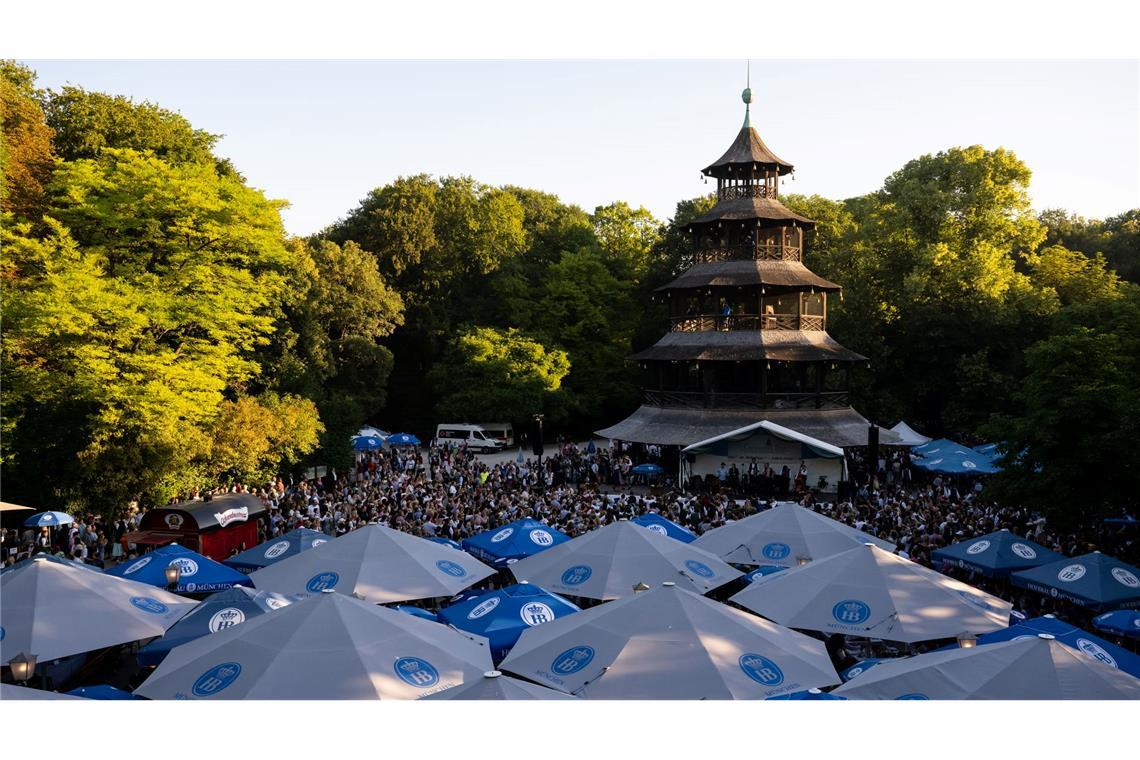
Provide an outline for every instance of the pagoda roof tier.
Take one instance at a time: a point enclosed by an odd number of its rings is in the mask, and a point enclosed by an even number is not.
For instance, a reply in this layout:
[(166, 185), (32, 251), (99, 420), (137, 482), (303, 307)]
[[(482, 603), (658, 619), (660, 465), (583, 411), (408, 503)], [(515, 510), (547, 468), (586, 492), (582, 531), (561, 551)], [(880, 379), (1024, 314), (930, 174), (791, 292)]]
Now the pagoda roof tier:
[(744, 197), (721, 200), (709, 211), (691, 221), (689, 225), (701, 225), (719, 221), (748, 221), (765, 220), (779, 222), (796, 222), (805, 227), (815, 226), (815, 221), (797, 214), (782, 204), (778, 199), (765, 197)]
[(746, 116), (746, 122), (726, 152), (716, 161), (702, 170), (704, 174), (720, 178), (732, 178), (751, 175), (755, 172), (777, 170), (780, 176), (793, 172), (794, 166), (778, 157), (766, 146)]
[(659, 287), (656, 291), (715, 287), (760, 286), (813, 288), (823, 291), (839, 291), (842, 287), (813, 273), (800, 261), (745, 260), (741, 261), (722, 261), (697, 264), (666, 285)]
[(656, 344), (630, 357), (635, 361), (823, 361), (856, 362), (867, 361), (866, 357), (844, 347), (822, 330), (741, 330), (713, 331), (692, 332), (677, 331), (666, 334)]
[[(672, 409), (643, 405), (626, 419), (610, 427), (596, 431), (597, 435), (611, 439), (648, 444), (686, 446), (765, 420), (839, 447), (866, 446), (870, 424), (864, 417), (850, 407), (835, 409), (801, 410), (725, 411), (705, 409)], [(893, 445), (899, 442), (899, 436), (888, 429), (879, 427), (880, 444)]]

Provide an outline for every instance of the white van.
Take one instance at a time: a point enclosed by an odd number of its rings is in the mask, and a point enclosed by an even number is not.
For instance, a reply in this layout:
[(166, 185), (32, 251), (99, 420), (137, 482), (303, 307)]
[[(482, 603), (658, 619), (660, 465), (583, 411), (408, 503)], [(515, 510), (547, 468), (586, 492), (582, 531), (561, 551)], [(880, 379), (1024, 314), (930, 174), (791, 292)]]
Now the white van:
[(486, 435), (498, 441), (505, 447), (513, 447), (515, 442), (512, 425), (509, 423), (478, 423)]
[(503, 448), (503, 444), (487, 434), (481, 426), (472, 424), (440, 424), (437, 428), (435, 439), (438, 446), (450, 446), (457, 447), (465, 443), (470, 450), (486, 453), (497, 452)]

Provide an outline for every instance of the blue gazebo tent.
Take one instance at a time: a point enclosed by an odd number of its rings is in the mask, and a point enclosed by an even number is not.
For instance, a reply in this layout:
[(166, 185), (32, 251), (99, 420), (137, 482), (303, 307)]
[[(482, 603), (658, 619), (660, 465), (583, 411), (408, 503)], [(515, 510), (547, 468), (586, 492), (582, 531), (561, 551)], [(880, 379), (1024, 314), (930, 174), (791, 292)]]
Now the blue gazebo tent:
[(462, 541), (462, 548), (476, 558), (501, 567), (506, 561), (522, 559), (533, 555), (569, 540), (569, 536), (541, 522), (526, 518), (475, 535)]
[(487, 637), (490, 642), (492, 658), (498, 663), (508, 653), (525, 630), (580, 611), (579, 607), (560, 596), (549, 592), (536, 585), (525, 582), (471, 597), (441, 609), (438, 615), (440, 621), (465, 631)]
[(137, 656), (139, 664), (145, 666), (156, 665), (162, 661), (173, 648), (207, 635), (229, 628), (299, 600), (306, 595), (296, 595), (292, 598), (266, 591), (258, 591), (243, 587), (236, 587), (231, 589), (212, 594), (167, 631), (163, 637), (156, 639), (140, 649)]
[(1085, 607), (1097, 609), (1128, 608), (1140, 608), (1140, 569), (1104, 554), (1096, 551), (1074, 558), (1065, 558), (1028, 570), (1013, 573), (1010, 577), (1013, 584), (1055, 598), (1063, 599)]
[(939, 560), (959, 568), (973, 570), (989, 577), (1004, 577), (1015, 571), (1024, 570), (1062, 559), (1062, 555), (1005, 529), (954, 544), (932, 552), (932, 559)]
[(251, 573), (257, 570), (332, 540), (330, 536), (321, 532), (305, 528), (298, 528), (275, 538), (273, 538), (225, 560), (223, 564), (243, 573)]
[(631, 522), (641, 525), (653, 531), (685, 543), (689, 543), (695, 540), (696, 536), (685, 528), (655, 512), (650, 512), (633, 518)]
[(165, 571), (168, 566), (177, 563), (181, 569), (181, 576), (175, 591), (179, 593), (206, 593), (225, 590), (237, 586), (253, 586), (252, 582), (248, 576), (198, 553), (176, 544), (170, 544), (143, 555), (135, 560), (122, 563), (105, 571), (109, 575), (125, 578), (164, 589), (168, 587)]

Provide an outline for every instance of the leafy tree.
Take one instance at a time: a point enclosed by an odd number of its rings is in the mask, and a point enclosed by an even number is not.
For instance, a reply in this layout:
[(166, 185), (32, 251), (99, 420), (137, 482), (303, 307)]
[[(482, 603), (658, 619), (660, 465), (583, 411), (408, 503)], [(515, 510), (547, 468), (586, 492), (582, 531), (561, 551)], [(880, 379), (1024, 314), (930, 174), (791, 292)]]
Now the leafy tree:
[(37, 100), (34, 87), (35, 75), (29, 69), (9, 61), (0, 61), (0, 210), (35, 222), (45, 210), (45, 188), (50, 178), (53, 163), (52, 130), (46, 125), (44, 114)]
[(431, 374), (431, 381), (439, 395), (437, 413), (442, 418), (520, 420), (543, 410), (545, 401), (560, 388), (562, 380), (570, 370), (570, 363), (564, 350), (551, 349), (513, 329), (502, 330), (477, 326), (457, 337)]
[(606, 205), (597, 207), (592, 218), (595, 234), (599, 245), (612, 259), (614, 272), (620, 276), (635, 278), (641, 276), (647, 268), (652, 249), (662, 235), (662, 226), (644, 206), (634, 209), (622, 200)]
[(223, 401), (213, 424), (207, 470), (233, 482), (263, 482), (272, 478), (281, 466), (288, 467), (316, 448), (319, 436), (325, 429), (320, 422), (316, 405), (310, 400), (295, 396), (267, 393), (259, 398), (243, 395), (232, 401)]

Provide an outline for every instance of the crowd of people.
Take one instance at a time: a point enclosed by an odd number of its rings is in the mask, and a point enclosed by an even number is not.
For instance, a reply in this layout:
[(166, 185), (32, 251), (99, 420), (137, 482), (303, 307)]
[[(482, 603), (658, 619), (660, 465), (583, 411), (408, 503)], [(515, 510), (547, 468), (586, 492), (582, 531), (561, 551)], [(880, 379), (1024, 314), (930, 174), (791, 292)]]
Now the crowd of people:
[[(613, 522), (653, 511), (699, 534), (774, 505), (776, 498), (794, 496), (787, 485), (768, 481), (763, 498), (747, 477), (693, 494), (680, 494), (670, 483), (654, 489), (635, 484), (634, 459), (660, 460), (660, 449), (633, 451), (630, 446), (595, 447), (562, 442), (549, 456), (489, 464), (462, 447), (395, 447), (359, 454), (353, 470), (310, 480), (277, 480), (262, 487), (233, 487), (260, 496), (270, 508), (259, 524), (259, 542), (304, 526), (336, 537), (370, 523), (380, 523), (415, 535), (457, 541), (525, 517), (541, 521), (573, 537)], [(941, 547), (1004, 528), (1070, 557), (1098, 549), (1136, 565), (1140, 548), (1136, 528), (1097, 525), (1080, 532), (1058, 532), (1039, 515), (1023, 508), (1002, 508), (986, 501), (983, 480), (934, 475), (911, 469), (906, 451), (896, 450), (878, 460), (874, 481), (856, 454), (853, 461), (856, 482), (844, 500), (831, 499), (801, 487), (798, 503), (896, 544), (899, 555), (939, 570), (1010, 600), (1028, 616), (1054, 612), (1076, 622), (1087, 622), (1089, 613), (1066, 603), (942, 565), (930, 556)], [(137, 528), (143, 512), (134, 504), (110, 523), (90, 514), (63, 528), (10, 530), (2, 536), (6, 565), (40, 550), (106, 567), (136, 556), (144, 547), (129, 544), (129, 534)]]

